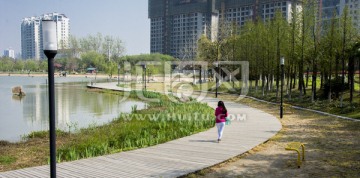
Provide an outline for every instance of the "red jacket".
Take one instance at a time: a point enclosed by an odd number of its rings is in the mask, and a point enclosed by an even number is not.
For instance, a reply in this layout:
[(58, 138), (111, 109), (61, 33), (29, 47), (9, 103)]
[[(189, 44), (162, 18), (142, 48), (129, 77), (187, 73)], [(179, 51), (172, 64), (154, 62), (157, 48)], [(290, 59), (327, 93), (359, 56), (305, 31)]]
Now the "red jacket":
[(227, 114), (229, 113), (223, 114), (223, 108), (221, 107), (217, 107), (215, 111), (216, 121), (216, 123), (226, 122), (226, 117), (229, 115)]

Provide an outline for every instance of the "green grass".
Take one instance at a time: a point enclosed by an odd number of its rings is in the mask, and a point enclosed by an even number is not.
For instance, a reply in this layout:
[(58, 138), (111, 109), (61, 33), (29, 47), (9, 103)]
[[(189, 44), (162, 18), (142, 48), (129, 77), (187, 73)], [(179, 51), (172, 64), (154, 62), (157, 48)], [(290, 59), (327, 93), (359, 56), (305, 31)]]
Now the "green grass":
[(7, 156), (0, 156), (0, 164), (7, 165), (14, 163), (16, 160), (16, 158), (15, 157)]
[[(350, 99), (350, 94), (348, 90), (344, 92), (343, 103), (343, 107), (340, 107), (340, 103), (339, 99), (335, 99), (329, 102), (327, 98), (321, 98), (323, 92), (320, 88), (320, 78), (317, 79), (317, 100), (311, 103), (311, 96), (312, 80), (313, 79), (309, 78), (308, 86), (306, 89), (306, 95), (301, 99), (299, 99), (300, 92), (296, 89), (292, 89), (291, 99), (289, 99), (289, 96), (286, 92), (286, 83), (284, 89), (284, 96), (283, 98), (285, 103), (312, 109), (321, 111), (353, 118), (360, 119), (360, 114), (357, 110), (360, 106), (360, 95), (359, 84), (355, 83), (355, 89), (353, 98), (353, 102), (350, 106), (349, 97)], [(275, 102), (280, 102), (280, 93), (276, 97), (276, 86), (274, 81), (272, 91), (267, 91), (263, 94), (260, 81), (257, 91), (255, 88), (255, 81), (251, 81), (253, 85), (249, 84), (249, 90), (246, 96), (251, 96), (268, 101)], [(222, 92), (236, 94), (240, 94), (241, 90), (242, 83), (238, 82), (234, 83), (235, 88), (232, 88), (233, 84), (230, 82), (223, 82), (218, 88), (218, 92)], [(198, 84), (193, 86), (194, 90), (210, 91), (215, 92), (215, 82), (209, 82), (208, 83)], [(357, 76), (355, 80), (358, 80)]]
[[(142, 91), (144, 96), (148, 98), (158, 98), (161, 102), (153, 102), (149, 103), (149, 108), (145, 110), (137, 110), (133, 107), (133, 112), (129, 114), (123, 114), (108, 124), (101, 126), (82, 129), (77, 133), (72, 135), (68, 142), (60, 146), (57, 152), (57, 162), (74, 160), (118, 152), (146, 147), (154, 145), (193, 134), (205, 130), (214, 126), (213, 119), (213, 109), (205, 104), (192, 101), (185, 103), (177, 103), (170, 101), (168, 97), (158, 93)], [(130, 95), (135, 95), (138, 91), (132, 91)]]
[[(39, 138), (49, 138), (49, 131), (34, 131), (32, 132), (27, 135), (22, 138), (24, 139)], [(68, 132), (65, 132), (61, 130), (57, 129), (56, 131), (56, 135), (59, 136), (65, 136), (69, 134)]]

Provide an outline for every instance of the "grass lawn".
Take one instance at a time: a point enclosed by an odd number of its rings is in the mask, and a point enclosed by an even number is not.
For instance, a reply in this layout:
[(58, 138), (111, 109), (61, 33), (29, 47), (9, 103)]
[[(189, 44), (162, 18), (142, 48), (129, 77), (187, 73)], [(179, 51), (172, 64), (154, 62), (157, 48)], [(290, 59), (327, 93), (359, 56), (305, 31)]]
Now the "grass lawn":
[[(359, 87), (355, 87), (355, 93), (354, 91), (353, 102), (351, 106), (349, 101), (350, 95), (349, 91), (344, 92), (343, 103), (343, 107), (340, 107), (340, 101), (339, 99), (329, 102), (327, 98), (320, 98), (322, 92), (319, 88), (317, 92), (318, 99), (311, 103), (311, 80), (309, 77), (309, 84), (306, 90), (306, 95), (304, 95), (302, 99), (299, 99), (299, 92), (296, 88), (292, 90), (291, 100), (284, 85), (284, 103), (303, 107), (321, 111), (353, 118), (360, 119), (360, 112), (357, 111), (360, 106), (360, 92), (358, 88)], [(246, 95), (251, 96), (268, 101), (275, 102), (280, 102), (280, 93), (276, 97), (276, 89), (275, 82), (272, 90), (263, 94), (260, 83), (258, 89), (255, 88), (255, 83), (253, 80), (251, 85), (249, 83), (249, 89)], [(229, 82), (222, 82), (218, 88), (218, 92), (223, 93), (221, 92), (238, 94), (242, 91), (238, 89), (241, 88), (242, 84), (241, 82), (234, 83), (234, 89), (233, 87), (233, 83)], [(215, 82), (209, 82), (207, 83), (199, 84), (192, 86), (194, 91), (195, 90), (210, 91), (215, 92)], [(320, 80), (317, 81), (318, 89), (320, 86)], [(354, 85), (358, 86), (358, 84)]]

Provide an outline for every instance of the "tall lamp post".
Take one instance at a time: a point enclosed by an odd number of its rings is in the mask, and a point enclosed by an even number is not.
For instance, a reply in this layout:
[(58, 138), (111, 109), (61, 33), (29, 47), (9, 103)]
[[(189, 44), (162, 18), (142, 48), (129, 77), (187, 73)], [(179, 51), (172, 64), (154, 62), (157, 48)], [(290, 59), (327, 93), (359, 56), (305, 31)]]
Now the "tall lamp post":
[(195, 86), (196, 82), (196, 77), (195, 74), (196, 76), (195, 66), (194, 64), (193, 67), (193, 83)]
[(280, 94), (281, 92), (281, 96), (280, 111), (280, 118), (283, 118), (283, 91), (284, 75), (284, 68), (285, 58), (283, 57), (280, 58), (281, 72), (281, 90)]
[(218, 81), (219, 83), (218, 79), (218, 75), (217, 77), (218, 73), (218, 65), (219, 65), (217, 61), (215, 64), (216, 69), (215, 67), (216, 71), (215, 69), (216, 76), (215, 74), (216, 82), (216, 89), (215, 96), (217, 99), (218, 95)]
[(202, 84), (202, 66), (200, 64), (199, 75), (199, 83)]
[(119, 81), (119, 77), (120, 67), (121, 67), (119, 63), (118, 66), (118, 79), (117, 77), (118, 81), (118, 87), (120, 85)]
[(55, 100), (54, 77), (54, 57), (56, 56), (57, 52), (57, 45), (56, 26), (56, 22), (51, 20), (42, 20), (43, 43), (44, 54), (47, 56), (48, 60), (48, 79), (49, 83), (48, 87), (49, 93), (49, 123), (50, 145), (50, 174), (51, 178), (55, 178), (56, 176), (56, 141), (55, 114)]
[(144, 84), (145, 91), (146, 89), (146, 64), (143, 65), (144, 73), (144, 82), (145, 86)]

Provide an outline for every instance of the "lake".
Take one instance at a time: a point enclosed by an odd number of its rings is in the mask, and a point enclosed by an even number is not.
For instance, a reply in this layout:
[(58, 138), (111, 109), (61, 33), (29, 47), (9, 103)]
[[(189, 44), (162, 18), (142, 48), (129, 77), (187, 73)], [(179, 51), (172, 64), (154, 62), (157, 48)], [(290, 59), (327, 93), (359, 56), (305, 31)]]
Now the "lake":
[[(48, 97), (47, 77), (28, 77), (0, 76), (0, 140), (4, 140), (12, 142), (20, 141), (22, 136), (26, 135), (33, 131), (48, 130), (49, 126)], [(118, 117), (120, 113), (127, 113), (131, 112), (131, 107), (137, 104), (137, 109), (145, 109), (146, 103), (139, 101), (134, 101), (130, 100), (119, 102), (122, 98), (115, 95), (86, 91), (86, 85), (90, 82), (90, 78), (60, 77), (55, 77), (56, 124), (56, 128), (66, 131), (71, 130), (107, 123)], [(21, 86), (26, 95), (21, 98), (12, 95), (11, 89), (16, 86)]]

